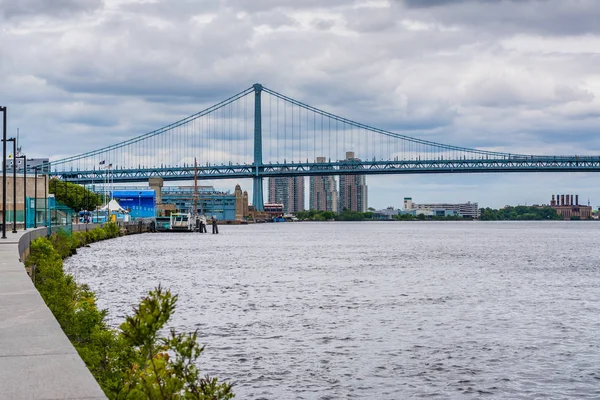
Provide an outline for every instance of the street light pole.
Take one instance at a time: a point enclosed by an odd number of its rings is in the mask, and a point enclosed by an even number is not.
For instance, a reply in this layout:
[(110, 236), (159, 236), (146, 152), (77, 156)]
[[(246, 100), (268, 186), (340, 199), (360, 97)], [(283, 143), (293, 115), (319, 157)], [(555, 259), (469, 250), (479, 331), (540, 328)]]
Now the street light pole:
[(44, 226), (45, 226), (49, 227), (48, 220), (48, 192), (48, 184), (47, 179), (48, 181), (48, 176), (46, 171), (44, 171), (44, 201), (45, 199), (44, 206), (45, 210), (44, 211)]
[(2, 239), (6, 239), (6, 198), (7, 186), (6, 179), (7, 181), (6, 172), (6, 136), (7, 114), (7, 107), (0, 107), (0, 109), (3, 113), (3, 136), (2, 140), (3, 144), (2, 170), (2, 183), (3, 187), (2, 196)]
[(24, 155), (20, 155), (22, 156), (15, 157), (15, 161), (18, 158), (22, 158), (24, 163), (23, 173), (24, 175), (24, 181), (23, 179), (24, 186), (23, 195), (24, 193), (23, 205), (24, 205), (23, 209), (24, 215), (24, 230), (27, 230), (27, 206), (26, 196), (27, 192), (26, 188), (27, 184), (27, 167), (26, 156)]
[(34, 228), (37, 228), (37, 190), (38, 170), (38, 166), (35, 166), (34, 171), (34, 219), (33, 217), (34, 223)]
[(13, 228), (12, 233), (17, 233), (16, 226), (16, 171), (16, 138), (10, 138), (12, 139), (8, 139), (8, 140), (13, 142)]

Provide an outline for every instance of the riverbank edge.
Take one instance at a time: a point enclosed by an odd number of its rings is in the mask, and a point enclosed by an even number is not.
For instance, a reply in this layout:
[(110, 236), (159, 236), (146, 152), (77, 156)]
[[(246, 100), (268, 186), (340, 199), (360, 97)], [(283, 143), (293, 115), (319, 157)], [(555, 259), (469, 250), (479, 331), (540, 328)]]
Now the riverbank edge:
[(181, 333), (171, 330), (170, 335), (163, 337), (157, 334), (174, 312), (177, 296), (159, 286), (142, 299), (139, 305), (118, 330), (111, 328), (106, 321), (108, 310), (97, 308), (96, 295), (86, 284), (76, 282), (72, 275), (65, 272), (63, 261), (76, 253), (76, 249), (97, 242), (126, 235), (146, 232), (146, 227), (139, 224), (135, 230), (112, 222), (87, 231), (67, 233), (59, 231), (47, 237), (40, 237), (31, 242), (29, 257), (25, 263), (30, 269), (33, 283), (63, 331), (100, 387), (108, 398), (195, 398), (223, 400), (233, 399), (232, 384), (207, 375), (203, 376), (195, 365), (204, 348), (197, 343), (198, 331)]
[[(70, 233), (58, 230), (49, 235), (46, 228), (24, 234), (19, 241), (19, 251), (20, 259), (25, 265), (25, 270), (30, 281), (57, 324), (64, 337), (70, 344), (75, 353), (94, 382), (94, 390), (99, 389), (102, 395), (98, 397), (91, 397), (87, 394), (82, 397), (72, 397), (68, 394), (61, 394), (58, 398), (107, 399), (103, 385), (86, 360), (89, 356), (89, 349), (74, 337), (72, 332), (68, 334), (69, 324), (63, 325), (65, 318), (64, 312), (68, 312), (69, 307), (64, 305), (70, 303), (86, 303), (81, 310), (86, 314), (93, 326), (101, 329), (102, 323), (98, 321), (94, 323), (95, 319), (100, 318), (104, 311), (97, 309), (95, 305), (95, 294), (88, 289), (86, 285), (75, 282), (70, 275), (63, 270), (63, 261), (76, 253), (76, 249), (94, 243), (127, 235), (143, 233), (147, 231), (145, 226), (138, 225), (124, 226), (120, 227), (113, 223), (108, 224), (74, 224)], [(70, 285), (74, 285), (75, 292), (70, 296), (66, 296), (65, 288), (54, 281), (49, 288), (44, 286), (38, 286), (39, 278), (36, 274), (37, 268), (29, 257), (38, 258), (38, 263), (53, 265), (58, 268), (58, 279)], [(52, 251), (59, 259), (42, 250), (36, 254), (35, 247), (38, 239), (45, 239), (44, 242), (53, 249)], [(52, 280), (57, 279), (56, 270), (48, 277)]]
[[(47, 237), (48, 228), (39, 228), (31, 230), (7, 234), (7, 239), (0, 240), (0, 358), (0, 392), (3, 398), (30, 400), (73, 399), (106, 399), (105, 394), (62, 329), (24, 268), (23, 261), (28, 255), (31, 243), (39, 237)], [(80, 229), (74, 225), (74, 230)], [(85, 225), (80, 228), (85, 231)]]

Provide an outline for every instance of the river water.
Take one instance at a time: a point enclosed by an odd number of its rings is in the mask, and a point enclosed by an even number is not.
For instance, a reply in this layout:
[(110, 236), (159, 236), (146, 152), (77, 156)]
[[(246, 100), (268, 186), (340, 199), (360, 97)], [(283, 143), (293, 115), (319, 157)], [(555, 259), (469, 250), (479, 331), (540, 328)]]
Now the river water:
[(385, 222), (379, 223), (291, 223), (220, 227), (221, 234), (158, 233), (129, 236), (94, 244), (66, 261), (66, 269), (97, 292), (100, 306), (109, 308), (112, 325), (117, 325), (146, 292), (160, 283), (180, 296), (171, 326), (187, 330), (199, 329), (200, 342), (207, 345), (201, 359), (202, 372), (234, 381), (237, 399), (385, 399), (429, 398), (450, 399), (600, 399), (600, 224), (591, 222)]

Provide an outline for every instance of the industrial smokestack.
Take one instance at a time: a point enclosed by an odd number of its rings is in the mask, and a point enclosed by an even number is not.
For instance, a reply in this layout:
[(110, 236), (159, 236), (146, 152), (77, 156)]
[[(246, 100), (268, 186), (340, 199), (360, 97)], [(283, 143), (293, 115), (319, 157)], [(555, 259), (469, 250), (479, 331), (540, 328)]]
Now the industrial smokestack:
[(570, 205), (572, 206), (574, 205), (574, 201), (573, 201), (574, 199), (574, 195), (570, 195)]
[(577, 205), (578, 207), (579, 203), (578, 194), (577, 196), (576, 194), (575, 199), (575, 205)]
[(551, 201), (551, 206), (555, 206), (555, 196), (553, 193)]
[(564, 206), (565, 204), (565, 196), (563, 193), (561, 196), (561, 204), (559, 205)]

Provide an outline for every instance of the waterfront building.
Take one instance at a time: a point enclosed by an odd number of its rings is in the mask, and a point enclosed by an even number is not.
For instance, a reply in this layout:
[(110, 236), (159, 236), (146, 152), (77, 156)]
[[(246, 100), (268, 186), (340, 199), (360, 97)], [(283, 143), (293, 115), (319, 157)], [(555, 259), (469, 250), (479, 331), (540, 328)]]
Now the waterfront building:
[(395, 210), (394, 207), (390, 206), (385, 209), (379, 210), (373, 212), (373, 219), (386, 220), (392, 220), (394, 216), (399, 214), (399, 210)]
[[(212, 186), (198, 186), (197, 197), (193, 186), (165, 186), (162, 190), (162, 203), (173, 204), (179, 212), (189, 213), (197, 212), (205, 215), (210, 218), (214, 216), (219, 220), (226, 220), (231, 221), (236, 220), (236, 195), (228, 191), (224, 192), (218, 191)], [(196, 203), (197, 209), (194, 211), (194, 203)]]
[(265, 203), (263, 207), (264, 207), (264, 212), (271, 218), (279, 218), (283, 217), (284, 213), (284, 208), (283, 204), (271, 203)]
[[(310, 185), (309, 204), (309, 209), (313, 210), (338, 212), (338, 193), (334, 176), (311, 176), (309, 181)], [(326, 157), (317, 157), (317, 163), (326, 163)]]
[(135, 219), (154, 218), (156, 215), (156, 198), (155, 191), (148, 188), (136, 189), (131, 190), (121, 189), (116, 189), (111, 193), (111, 197), (117, 201), (122, 208), (128, 211), (131, 219)]
[(400, 214), (407, 215), (411, 215), (417, 217), (420, 215), (423, 215), (427, 217), (447, 217), (457, 215), (453, 210), (447, 209), (418, 209), (414, 209), (406, 210), (401, 211)]
[(554, 209), (561, 216), (566, 220), (573, 219), (588, 219), (592, 217), (592, 207), (588, 205), (579, 205), (579, 195), (566, 194), (566, 195), (561, 195), (553, 195), (549, 206)]
[[(339, 204), (338, 210), (340, 211), (347, 210), (361, 212), (367, 212), (367, 202), (368, 188), (366, 184), (366, 175), (360, 175), (352, 174), (350, 175), (340, 175)], [(348, 165), (348, 167), (340, 166), (340, 169), (348, 168), (352, 167), (352, 163), (360, 161), (360, 159), (356, 158), (354, 152), (348, 151), (350, 152), (346, 152), (346, 159), (344, 160)]]
[[(49, 172), (49, 158), (27, 158), (26, 164), (28, 173), (34, 174), (34, 168), (38, 168), (38, 174), (44, 172)], [(22, 158), (17, 157), (16, 162), (11, 156), (7, 161), (7, 172), (12, 172), (14, 163), (15, 165), (16, 163), (17, 173), (22, 173), (25, 165)]]
[(305, 198), (304, 189), (304, 177), (271, 177), (268, 181), (268, 202), (272, 204), (283, 204), (285, 214), (290, 214), (299, 211), (303, 211)]
[(197, 193), (194, 186), (162, 186), (162, 180), (152, 182), (150, 190), (146, 187), (121, 187), (113, 192), (113, 197), (120, 200), (121, 206), (133, 212), (137, 206), (136, 201), (141, 199), (140, 217), (144, 218), (148, 215), (150, 201), (149, 197), (144, 204), (144, 197), (137, 198), (137, 193), (141, 192), (143, 196), (148, 191), (152, 191), (154, 195), (155, 211), (154, 215), (168, 215), (172, 212), (194, 213), (194, 203), (197, 207), (196, 212), (203, 214), (210, 218), (214, 216), (219, 220), (233, 221), (237, 219), (239, 209), (243, 218), (248, 215), (247, 206), (247, 192), (242, 192), (241, 195), (227, 191), (218, 191), (212, 186), (198, 186)]
[(437, 215), (442, 216), (441, 210), (447, 210), (452, 211), (452, 214), (443, 213), (443, 215), (459, 215), (466, 218), (476, 219), (480, 217), (480, 210), (477, 202), (457, 203), (440, 203), (420, 204), (414, 203), (410, 197), (404, 198), (404, 211), (418, 210), (431, 212), (433, 213), (425, 215)]
[[(14, 210), (16, 204), (16, 223), (20, 230), (23, 225), (25, 214), (27, 215), (27, 227), (33, 227), (35, 224), (42, 225), (47, 217), (46, 206), (49, 193), (49, 181), (45, 175), (38, 175), (36, 182), (34, 173), (29, 172), (26, 178), (21, 174), (17, 173), (16, 177), (16, 203), (13, 200), (14, 186), (14, 182), (12, 172), (7, 177), (7, 191), (6, 195), (7, 201), (6, 219), (7, 223), (12, 223), (15, 217)], [(2, 203), (0, 200), (0, 225), (2, 221), (1, 216), (4, 211), (2, 208)], [(26, 186), (26, 197), (24, 200), (24, 182)], [(0, 196), (1, 198), (3, 188), (0, 183)], [(34, 197), (37, 189), (37, 199)]]

